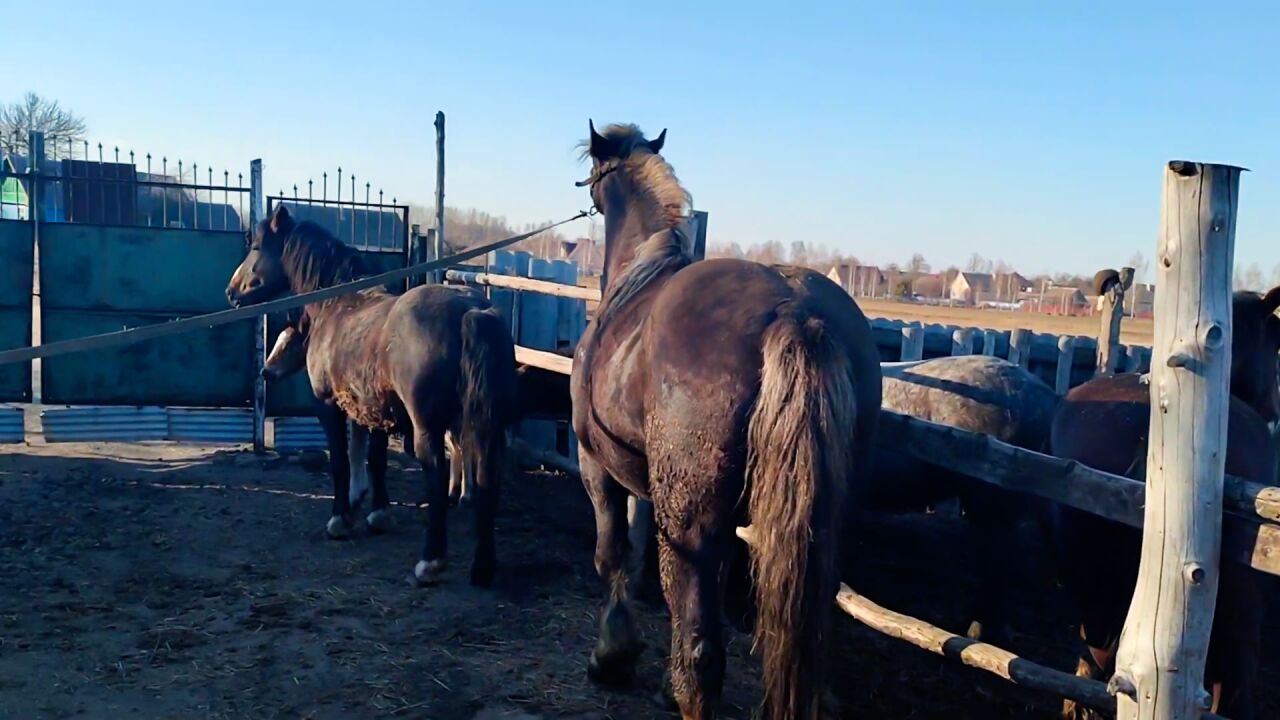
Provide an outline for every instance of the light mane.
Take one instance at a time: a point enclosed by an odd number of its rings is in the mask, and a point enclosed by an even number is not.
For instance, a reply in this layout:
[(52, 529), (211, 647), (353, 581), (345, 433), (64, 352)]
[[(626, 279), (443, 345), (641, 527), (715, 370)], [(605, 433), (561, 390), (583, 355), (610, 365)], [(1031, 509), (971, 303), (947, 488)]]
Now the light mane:
[(640, 152), (629, 157), (623, 164), (637, 189), (646, 194), (658, 209), (667, 228), (674, 228), (682, 223), (692, 204), (690, 195), (680, 184), (671, 165), (659, 154), (648, 152)]
[(692, 259), (685, 249), (684, 232), (675, 228), (656, 232), (636, 249), (636, 255), (623, 272), (618, 281), (609, 287), (597, 310), (597, 327), (603, 327), (632, 299), (647, 287), (657, 278), (663, 275), (669, 270), (674, 272), (690, 264)]

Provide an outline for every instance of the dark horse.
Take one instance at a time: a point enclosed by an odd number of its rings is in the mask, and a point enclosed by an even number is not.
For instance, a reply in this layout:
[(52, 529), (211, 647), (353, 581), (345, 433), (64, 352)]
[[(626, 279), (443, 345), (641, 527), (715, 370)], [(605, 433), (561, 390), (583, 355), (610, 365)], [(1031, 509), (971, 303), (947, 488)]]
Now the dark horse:
[[(1042, 567), (1035, 552), (1046, 545), (1048, 537), (1038, 537), (1049, 514), (1048, 505), (1033, 498), (1005, 490), (904, 453), (876, 453), (873, 489), (866, 502), (868, 510), (894, 512), (917, 510), (956, 497), (976, 538), (979, 583), (977, 595), (966, 599), (970, 637), (995, 643), (1008, 637), (1007, 599), (1015, 569), (1029, 576)], [(883, 365), (883, 409), (987, 435), (1018, 447), (1041, 452), (1048, 451), (1050, 425), (1059, 399), (1052, 389), (1032, 373), (1013, 363), (988, 356), (961, 356)]]
[[(444, 473), (445, 431), (457, 429), (464, 455), (473, 465), (477, 541), (470, 581), (483, 586), (491, 582), (496, 562), (494, 528), (500, 477), (508, 469), (506, 431), (515, 418), (510, 398), (516, 393), (514, 347), (505, 322), (482, 295), (426, 284), (396, 296), (379, 287), (305, 306), (306, 363), (317, 405), (317, 413), (328, 440), (335, 495), (329, 531), (349, 529), (357, 508), (350, 502), (346, 418), (369, 430), (404, 433), (423, 467), (427, 493), (428, 519), (423, 557), (414, 568), (414, 581), (425, 584), (436, 580), (445, 567), (448, 479)], [(356, 279), (364, 274), (359, 254), (313, 223), (294, 221), (282, 204), (250, 234), (247, 256), (232, 277), (226, 294), (235, 307), (265, 301), (290, 291), (299, 294)], [(376, 527), (388, 506), (384, 473), (373, 473), (371, 528)]]
[(571, 384), (580, 466), (597, 521), (596, 569), (610, 588), (588, 674), (599, 683), (629, 680), (641, 647), (631, 619), (625, 574), (628, 493), (652, 500), (657, 521), (661, 583), (672, 617), (671, 688), (684, 718), (714, 718), (721, 693), (725, 661), (720, 612), (721, 574), (734, 544), (735, 526), (750, 521), (756, 539), (751, 552), (759, 608), (756, 637), (763, 656), (765, 714), (770, 719), (806, 720), (817, 715), (827, 657), (823, 644), (838, 583), (838, 551), (846, 505), (865, 476), (880, 400), (880, 369), (869, 324), (853, 300), (829, 279), (809, 270), (720, 258), (692, 264), (681, 223), (690, 200), (660, 153), (666, 132), (650, 141), (635, 126), (613, 125), (600, 134), (592, 126), (586, 154), (592, 159), (591, 196), (606, 220), (606, 254), (602, 303), (577, 348)]
[[(1085, 647), (1078, 660), (1077, 675), (1104, 679), (1113, 672), (1114, 654), (1135, 586), (1141, 550), (1141, 531), (1069, 508), (1061, 508), (1057, 536), (1063, 583), (1076, 608)], [(1273, 314), (1280, 305), (1280, 287), (1265, 294), (1237, 293), (1233, 301), (1231, 390), (1225, 472), (1269, 485), (1273, 484), (1275, 453), (1267, 424), (1280, 417), (1280, 395), (1277, 388), (1277, 354), (1280, 350), (1280, 319)], [(1068, 393), (1054, 419), (1050, 443), (1055, 454), (1112, 473), (1144, 481), (1150, 411), (1150, 387), (1144, 378), (1133, 373), (1095, 379)], [(1253, 570), (1223, 558), (1205, 675), (1213, 694), (1213, 711), (1236, 720), (1256, 718), (1254, 690), (1260, 653), (1262, 609), (1258, 576)], [(1090, 717), (1088, 710), (1067, 702), (1063, 710), (1065, 717)]]

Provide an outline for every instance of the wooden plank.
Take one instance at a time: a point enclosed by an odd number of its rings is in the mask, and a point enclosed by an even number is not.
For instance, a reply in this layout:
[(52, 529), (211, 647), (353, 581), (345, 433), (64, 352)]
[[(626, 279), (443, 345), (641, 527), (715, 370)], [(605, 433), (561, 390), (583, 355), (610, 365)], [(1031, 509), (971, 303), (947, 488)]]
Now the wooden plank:
[(918, 324), (914, 323), (902, 328), (901, 361), (912, 361), (922, 359), (924, 346), (925, 330)]
[(1098, 376), (1109, 376), (1114, 374), (1118, 366), (1119, 356), (1121, 326), (1124, 314), (1123, 308), (1126, 290), (1131, 286), (1134, 275), (1134, 268), (1126, 267), (1120, 271), (1119, 281), (1111, 284), (1099, 298), (1101, 308), (1100, 317), (1101, 326), (1098, 338), (1096, 361), (1096, 372)]
[(555, 353), (516, 345), (515, 350), (517, 363), (528, 365), (550, 371), (568, 375), (572, 373), (572, 358), (563, 356)]
[(1174, 161), (1166, 166), (1157, 259), (1155, 319), (1151, 384), (1153, 399), (1147, 458), (1147, 501), (1139, 577), (1117, 653), (1114, 683), (1118, 690), (1118, 720), (1190, 720), (1210, 704), (1202, 682), (1216, 599), (1223, 516), (1222, 511), (1231, 347), (1231, 279), (1240, 168)]
[(1088, 707), (1109, 713), (1114, 711), (1116, 700), (1108, 693), (1106, 683), (1081, 677), (1032, 662), (1001, 648), (957, 635), (913, 617), (884, 608), (842, 583), (836, 601), (843, 611), (860, 622), (888, 636), (905, 641), (928, 652), (955, 660), (966, 666), (986, 671), (1021, 686), (1071, 699)]
[(985, 356), (994, 357), (996, 354), (996, 344), (999, 333), (994, 330), (987, 329), (983, 331), (983, 341), (982, 354)]
[(551, 281), (478, 272), (450, 270), (446, 274), (447, 281), (489, 286), (513, 290), (534, 292), (557, 297), (588, 301), (599, 301), (601, 296), (598, 289), (582, 287)]
[(512, 438), (512, 450), (519, 457), (527, 462), (543, 465), (580, 477), (580, 469), (576, 462), (551, 450), (536, 448), (519, 438)]
[(1025, 369), (1029, 367), (1031, 342), (1033, 333), (1025, 329), (1020, 328), (1012, 331), (1010, 337), (1008, 357), (1009, 361), (1022, 367)]
[(694, 236), (692, 239), (691, 256), (696, 260), (700, 260), (705, 259), (706, 249), (708, 215), (707, 211), (697, 210), (692, 211), (693, 230)]
[(956, 356), (968, 355), (973, 354), (973, 344), (974, 328), (957, 328), (952, 331), (952, 346), (951, 355)]
[[(901, 452), (1011, 491), (1034, 495), (1136, 528), (1142, 528), (1144, 483), (1106, 473), (1070, 460), (1019, 448), (990, 437), (882, 409), (876, 439), (880, 452)], [(1274, 518), (1280, 511), (1280, 488), (1262, 486), (1228, 475), (1225, 494), (1229, 533), (1223, 544), (1226, 557), (1266, 573), (1280, 575), (1280, 527), (1260, 520)]]
[(1065, 395), (1070, 389), (1071, 372), (1074, 364), (1074, 357), (1075, 337), (1063, 335), (1057, 338), (1058, 355), (1055, 378), (1055, 390), (1058, 395)]

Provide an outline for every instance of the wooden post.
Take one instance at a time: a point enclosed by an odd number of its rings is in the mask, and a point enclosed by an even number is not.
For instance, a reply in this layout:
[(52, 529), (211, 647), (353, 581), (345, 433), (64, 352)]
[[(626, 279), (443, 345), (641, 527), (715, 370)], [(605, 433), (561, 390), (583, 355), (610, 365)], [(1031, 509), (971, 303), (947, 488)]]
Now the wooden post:
[(953, 356), (968, 355), (973, 354), (973, 336), (974, 330), (971, 328), (956, 328), (952, 334), (952, 349), (951, 353)]
[(983, 343), (982, 354), (985, 356), (994, 357), (996, 354), (996, 345), (998, 332), (993, 330), (985, 330), (983, 333)]
[(694, 221), (694, 237), (691, 238), (692, 242), (691, 255), (696, 260), (700, 260), (705, 259), (706, 250), (707, 228), (708, 212), (695, 209), (692, 213)]
[(1098, 338), (1097, 353), (1097, 376), (1109, 376), (1115, 374), (1118, 365), (1119, 355), (1118, 351), (1125, 295), (1127, 290), (1132, 284), (1134, 276), (1134, 268), (1126, 267), (1120, 271), (1120, 279), (1112, 284), (1098, 297), (1101, 308), (1101, 327)]
[(1073, 368), (1075, 337), (1066, 335), (1058, 337), (1058, 354), (1055, 381), (1055, 390), (1058, 395), (1065, 395), (1070, 389), (1071, 372)]
[(1008, 355), (1008, 360), (1013, 363), (1019, 365), (1025, 369), (1029, 368), (1030, 358), (1030, 350), (1032, 335), (1031, 331), (1019, 328), (1011, 331)]
[(1139, 577), (1120, 642), (1112, 687), (1118, 695), (1118, 720), (1192, 720), (1210, 705), (1203, 679), (1219, 576), (1231, 341), (1231, 276), (1240, 168), (1172, 161), (1165, 170), (1157, 266), (1154, 340), (1151, 385), (1152, 396), (1142, 550)]
[[(436, 206), (436, 225), (433, 244), (436, 259), (444, 256), (443, 250), (445, 238), (445, 116), (443, 112), (438, 111), (435, 120), (437, 157), (435, 202)], [(435, 281), (438, 285), (442, 280), (443, 275), (442, 271), (435, 271)]]
[(902, 328), (901, 361), (908, 361), (921, 360), (923, 356), (923, 351), (925, 332), (923, 327), (916, 322)]
[[(254, 358), (253, 437), (253, 446), (255, 454), (265, 452), (266, 380), (261, 372), (265, 364), (267, 350), (272, 344), (267, 337), (268, 327), (266, 315), (261, 315), (256, 318)], [(250, 232), (254, 231), (259, 223), (265, 218), (265, 210), (263, 186), (263, 164), (261, 159), (255, 159), (251, 161), (250, 176), (249, 218)]]

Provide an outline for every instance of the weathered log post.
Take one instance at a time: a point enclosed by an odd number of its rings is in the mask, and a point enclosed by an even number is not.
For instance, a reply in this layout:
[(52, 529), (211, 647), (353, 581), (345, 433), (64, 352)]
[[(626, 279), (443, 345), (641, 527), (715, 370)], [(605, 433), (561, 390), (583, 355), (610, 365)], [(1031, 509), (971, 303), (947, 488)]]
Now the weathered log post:
[(1192, 720), (1210, 705), (1203, 680), (1219, 575), (1231, 338), (1231, 277), (1240, 167), (1171, 161), (1165, 171), (1157, 265), (1154, 344), (1150, 386), (1152, 394), (1142, 549), (1139, 577), (1120, 642), (1111, 688), (1118, 697), (1118, 720)]
[(910, 361), (921, 360), (923, 356), (925, 329), (918, 323), (913, 323), (902, 328), (902, 336), (900, 361)]
[(1125, 293), (1132, 284), (1134, 277), (1134, 268), (1124, 267), (1118, 274), (1111, 270), (1102, 271), (1095, 276), (1095, 291), (1098, 295), (1101, 323), (1097, 347), (1097, 375), (1101, 377), (1115, 374), (1120, 356), (1118, 352)]

